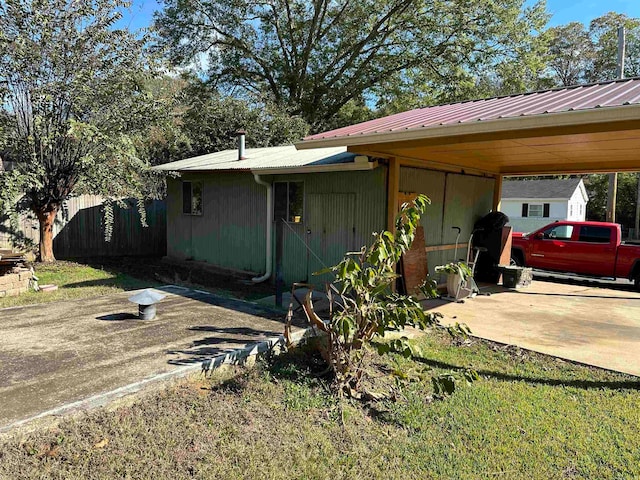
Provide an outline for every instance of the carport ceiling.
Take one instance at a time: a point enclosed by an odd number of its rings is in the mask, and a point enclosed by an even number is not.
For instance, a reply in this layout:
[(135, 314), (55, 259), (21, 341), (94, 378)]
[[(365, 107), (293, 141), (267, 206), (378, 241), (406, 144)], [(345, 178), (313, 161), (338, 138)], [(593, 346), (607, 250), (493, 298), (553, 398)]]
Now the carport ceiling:
[(640, 78), (617, 81), (430, 107), (411, 111), (308, 137), (296, 147), (300, 149), (333, 146), (347, 146), (350, 151), (386, 158), (393, 157), (432, 167), (467, 169), (502, 175), (520, 175), (630, 171), (640, 171)]

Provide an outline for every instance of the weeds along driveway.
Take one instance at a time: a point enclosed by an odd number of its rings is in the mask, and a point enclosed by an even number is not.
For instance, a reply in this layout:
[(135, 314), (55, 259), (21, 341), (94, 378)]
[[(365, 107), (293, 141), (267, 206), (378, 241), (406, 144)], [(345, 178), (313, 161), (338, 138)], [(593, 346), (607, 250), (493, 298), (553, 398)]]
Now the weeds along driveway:
[(529, 287), (512, 291), (497, 287), (482, 290), (494, 292), (489, 296), (478, 296), (461, 304), (433, 302), (427, 306), (444, 314), (443, 323), (448, 324), (458, 322), (467, 324), (475, 336), (507, 344), (513, 344), (527, 349), (625, 373), (640, 376), (640, 294), (629, 288), (603, 288), (590, 283), (567, 283), (535, 280)]
[(158, 316), (149, 322), (136, 319), (137, 307), (126, 299), (134, 292), (129, 292), (79, 300), (12, 308), (0, 310), (0, 428), (50, 409), (155, 376), (183, 366), (198, 363), (212, 356), (246, 346), (266, 338), (281, 335), (284, 325), (277, 320), (282, 314), (249, 303), (177, 287), (161, 287), (167, 297), (158, 304)]

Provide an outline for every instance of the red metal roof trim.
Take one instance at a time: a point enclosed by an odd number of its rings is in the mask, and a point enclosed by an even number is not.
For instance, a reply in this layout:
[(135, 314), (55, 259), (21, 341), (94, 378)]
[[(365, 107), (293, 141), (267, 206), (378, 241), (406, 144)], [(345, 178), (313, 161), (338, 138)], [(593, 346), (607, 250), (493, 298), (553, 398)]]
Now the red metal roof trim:
[(306, 141), (384, 133), (438, 126), (534, 115), (548, 114), (605, 107), (613, 107), (640, 103), (640, 78), (633, 78), (586, 85), (581, 85), (500, 97), (496, 97), (428, 107), (400, 113), (306, 137)]

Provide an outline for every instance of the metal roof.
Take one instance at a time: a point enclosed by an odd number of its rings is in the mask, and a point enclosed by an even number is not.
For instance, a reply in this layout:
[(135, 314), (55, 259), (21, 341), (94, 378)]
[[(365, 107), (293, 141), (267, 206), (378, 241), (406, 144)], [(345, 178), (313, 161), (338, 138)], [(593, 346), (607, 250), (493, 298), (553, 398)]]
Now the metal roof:
[(298, 146), (305, 149), (305, 143), (313, 143), (324, 140), (364, 137), (409, 131), (427, 130), (431, 128), (517, 118), (627, 106), (640, 104), (640, 78), (627, 79), (539, 91), (421, 108), (306, 137)]
[(347, 152), (345, 147), (322, 148), (299, 151), (292, 145), (275, 147), (255, 148), (245, 150), (245, 159), (238, 161), (238, 150), (227, 150), (186, 159), (161, 165), (154, 167), (155, 170), (187, 172), (194, 171), (245, 171), (260, 172), (265, 174), (279, 172), (286, 170), (297, 171), (319, 171), (335, 169), (340, 166), (346, 169), (367, 169), (373, 167), (367, 162), (355, 162), (356, 154)]
[(543, 179), (521, 180), (504, 180), (502, 186), (502, 198), (505, 199), (570, 199), (583, 180), (579, 178), (572, 178), (568, 179)]

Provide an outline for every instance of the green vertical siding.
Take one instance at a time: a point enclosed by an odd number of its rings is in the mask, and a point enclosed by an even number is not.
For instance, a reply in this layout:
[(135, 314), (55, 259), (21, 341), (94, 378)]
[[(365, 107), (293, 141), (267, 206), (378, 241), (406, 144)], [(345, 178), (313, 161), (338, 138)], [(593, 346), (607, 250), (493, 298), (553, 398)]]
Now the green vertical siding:
[[(283, 275), (286, 283), (306, 280), (320, 286), (328, 277), (313, 277), (312, 273), (338, 262), (346, 251), (356, 251), (371, 242), (371, 233), (385, 229), (387, 167), (381, 166), (372, 171), (301, 174), (264, 177), (268, 181), (304, 181), (305, 203), (303, 222), (299, 224), (287, 224), (284, 229)], [(220, 173), (215, 174), (188, 174), (182, 180), (203, 181), (203, 214), (198, 216), (182, 215), (181, 180), (168, 180), (167, 224), (168, 256), (205, 261), (221, 267), (263, 274), (265, 266), (266, 189), (256, 183), (250, 173)], [(422, 220), (427, 245), (453, 244), (456, 235), (451, 226), (459, 226), (462, 230), (458, 259), (466, 254), (466, 245), (474, 223), (491, 209), (494, 182), (492, 178), (447, 173), (424, 169), (402, 167), (400, 173), (400, 191), (428, 194), (432, 202)], [(454, 260), (454, 250), (428, 253), (429, 269), (433, 273), (433, 267)], [(275, 240), (272, 260), (275, 274)]]
[[(265, 263), (266, 201), (266, 188), (254, 182), (253, 175), (246, 173), (222, 173), (216, 174), (186, 174), (179, 180), (168, 180), (168, 255), (173, 257), (207, 262), (220, 267), (251, 272), (263, 272)], [(182, 201), (181, 180), (189, 181), (203, 181), (203, 215), (186, 215), (182, 213)]]
[(431, 201), (431, 205), (427, 207), (425, 214), (421, 217), (421, 223), (424, 228), (425, 236), (425, 241), (427, 245), (438, 245), (442, 244), (442, 224), (444, 211), (443, 207), (444, 203), (446, 173), (423, 169), (402, 167), (400, 170), (400, 191), (408, 193), (417, 193), (427, 195)]
[[(168, 180), (168, 218), (167, 244), (168, 255), (175, 258), (205, 261), (220, 267), (260, 273), (264, 272), (265, 259), (266, 205), (266, 188), (255, 183), (252, 174), (223, 172), (216, 174), (188, 174), (177, 180)], [(284, 229), (284, 248), (283, 271), (285, 282), (305, 281), (321, 285), (323, 279), (310, 275), (322, 266), (335, 264), (347, 250), (356, 250), (370, 242), (372, 232), (384, 229), (386, 214), (386, 168), (381, 166), (372, 171), (301, 174), (264, 177), (266, 181), (304, 181), (305, 209), (302, 224), (288, 224)], [(203, 214), (197, 217), (182, 214), (181, 180), (203, 182)], [(307, 246), (319, 259), (307, 250)], [(275, 257), (273, 263), (275, 272)]]
[[(314, 212), (309, 217), (307, 224), (308, 229), (309, 245), (312, 250), (318, 257), (311, 255), (308, 263), (310, 272), (313, 273), (340, 262), (344, 256), (345, 252), (354, 251), (358, 247), (355, 243), (355, 233), (356, 227), (354, 213), (357, 197), (356, 193), (309, 193), (306, 204), (309, 212)], [(326, 274), (321, 276), (316, 276), (318, 281), (332, 281), (332, 274)]]
[[(379, 231), (385, 228), (386, 214), (386, 168), (381, 166), (372, 171), (319, 173), (302, 175), (281, 175), (273, 177), (273, 181), (303, 181), (305, 192), (305, 211), (302, 225), (289, 225), (296, 231), (297, 235), (290, 232), (285, 237), (285, 257), (283, 261), (284, 278), (286, 282), (306, 280), (320, 286), (329, 276), (318, 277), (311, 274), (323, 268), (337, 263), (347, 251), (359, 250), (362, 246), (370, 244), (372, 232)], [(308, 246), (312, 253), (306, 251)]]
[[(425, 243), (432, 246), (456, 243), (456, 231), (451, 228), (455, 226), (461, 227), (460, 245), (457, 258), (464, 258), (466, 254), (467, 244), (475, 222), (491, 210), (495, 180), (491, 178), (441, 172), (424, 169), (402, 167), (400, 173), (400, 191), (426, 194), (431, 199), (431, 203), (422, 219), (422, 224), (425, 230)], [(433, 274), (434, 267), (456, 259), (454, 250), (429, 252), (427, 256), (430, 274)]]

